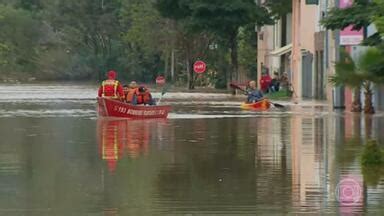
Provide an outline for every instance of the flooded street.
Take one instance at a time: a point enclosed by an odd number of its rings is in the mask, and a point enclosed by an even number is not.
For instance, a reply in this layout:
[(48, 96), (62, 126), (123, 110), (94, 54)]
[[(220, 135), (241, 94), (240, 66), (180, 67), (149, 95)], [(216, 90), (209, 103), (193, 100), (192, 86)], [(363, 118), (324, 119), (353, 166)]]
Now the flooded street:
[(360, 157), (367, 139), (375, 139), (384, 145), (384, 114), (380, 112), (367, 119), (357, 114), (333, 112), (324, 102), (303, 101), (296, 105), (289, 101), (275, 101), (286, 106), (285, 109), (274, 108), (265, 112), (242, 111), (239, 106), (244, 96), (234, 97), (226, 94), (213, 94), (172, 92), (165, 95), (161, 103), (173, 105), (167, 120), (131, 120), (98, 118), (96, 111), (96, 86), (58, 85), (4, 85), (0, 86), (0, 178), (0, 215), (208, 215), (352, 215), (384, 215), (384, 174), (372, 170), (363, 172), (360, 163)]

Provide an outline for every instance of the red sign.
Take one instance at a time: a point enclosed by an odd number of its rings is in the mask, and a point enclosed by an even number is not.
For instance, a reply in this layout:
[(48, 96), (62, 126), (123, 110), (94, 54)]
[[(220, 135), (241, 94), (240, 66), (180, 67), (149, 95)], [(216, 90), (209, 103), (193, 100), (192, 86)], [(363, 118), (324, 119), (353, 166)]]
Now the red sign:
[(193, 66), (194, 71), (197, 73), (204, 73), (206, 69), (206, 65), (205, 62), (201, 61), (196, 61)]
[[(363, 30), (355, 31), (357, 30), (352, 30), (352, 26), (349, 26), (344, 29), (340, 31), (340, 45), (359, 45), (364, 38), (364, 35)], [(339, 7), (343, 9), (352, 6), (353, 2), (353, 0), (341, 0), (339, 3)]]
[(160, 75), (160, 77), (159, 75), (156, 79), (156, 84), (164, 84), (165, 82), (165, 78), (164, 77)]

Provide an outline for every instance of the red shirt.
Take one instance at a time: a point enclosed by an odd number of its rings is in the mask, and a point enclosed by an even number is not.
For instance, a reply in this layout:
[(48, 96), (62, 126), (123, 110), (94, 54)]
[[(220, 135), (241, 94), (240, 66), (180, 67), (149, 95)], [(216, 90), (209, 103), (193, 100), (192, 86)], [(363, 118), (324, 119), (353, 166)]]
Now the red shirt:
[(272, 79), (269, 75), (265, 75), (261, 77), (260, 82), (260, 89), (263, 91), (267, 90), (269, 87), (271, 83)]

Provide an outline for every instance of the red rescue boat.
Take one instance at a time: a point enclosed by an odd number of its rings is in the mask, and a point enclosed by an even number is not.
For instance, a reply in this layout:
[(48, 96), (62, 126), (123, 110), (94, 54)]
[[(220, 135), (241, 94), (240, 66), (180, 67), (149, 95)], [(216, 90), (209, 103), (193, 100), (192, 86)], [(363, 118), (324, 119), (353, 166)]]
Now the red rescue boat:
[(153, 118), (167, 118), (168, 113), (171, 109), (171, 106), (167, 105), (152, 106), (136, 105), (125, 103), (115, 100), (106, 98), (98, 97), (98, 112), (99, 116), (108, 117), (134, 118), (136, 119)]

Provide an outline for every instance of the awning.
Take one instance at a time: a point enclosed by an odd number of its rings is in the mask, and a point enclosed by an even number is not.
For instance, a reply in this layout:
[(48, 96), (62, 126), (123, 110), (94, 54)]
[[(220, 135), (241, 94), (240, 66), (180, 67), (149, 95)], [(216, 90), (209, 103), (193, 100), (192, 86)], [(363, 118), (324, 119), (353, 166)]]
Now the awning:
[(271, 55), (280, 56), (287, 53), (291, 51), (292, 47), (292, 44), (289, 44), (285, 46), (274, 50), (270, 53)]

